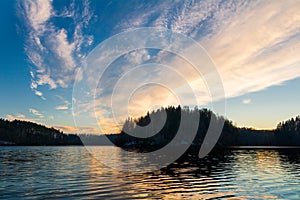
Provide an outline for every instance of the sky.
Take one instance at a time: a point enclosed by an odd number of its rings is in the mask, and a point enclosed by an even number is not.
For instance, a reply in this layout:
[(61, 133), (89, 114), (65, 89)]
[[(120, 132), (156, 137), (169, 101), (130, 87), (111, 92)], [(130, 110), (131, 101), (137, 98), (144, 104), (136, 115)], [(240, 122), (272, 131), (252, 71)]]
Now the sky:
[[(75, 113), (72, 106), (76, 100), (73, 95), (74, 83), (82, 81), (76, 79), (85, 62), (97, 47), (117, 34), (145, 27), (153, 27), (163, 30), (167, 29), (175, 33), (191, 38), (202, 46), (217, 70), (224, 89), (224, 100), (226, 104), (226, 110), (223, 114), (238, 125), (260, 129), (272, 129), (280, 122), (300, 114), (300, 93), (298, 92), (300, 84), (300, 0), (236, 1), (232, 0), (190, 1), (156, 1), (116, 0), (112, 1), (38, 0), (16, 1), (2, 0), (0, 4), (1, 29), (0, 34), (0, 88), (2, 92), (0, 100), (0, 117), (11, 120), (15, 119), (28, 120), (54, 127), (69, 133), (78, 132), (74, 120)], [(209, 98), (209, 89), (205, 83), (210, 74), (204, 72), (200, 77), (193, 73), (190, 64), (174, 54), (158, 49), (149, 49), (145, 48), (125, 53), (112, 63), (97, 84), (96, 104), (89, 102), (85, 115), (77, 125), (81, 132), (92, 133), (106, 133), (117, 132), (121, 121), (128, 116), (139, 116), (148, 110), (179, 103), (172, 93), (177, 92), (184, 96), (185, 101), (180, 103), (195, 106), (191, 101), (191, 95), (186, 92), (184, 82), (174, 81), (175, 74), (170, 73), (170, 69), (180, 72), (188, 86), (196, 93), (196, 104), (200, 107), (211, 107), (211, 101), (222, 101), (222, 94), (214, 99)], [(162, 79), (170, 88), (157, 84), (134, 88), (139, 81), (150, 80), (157, 83)], [(110, 111), (112, 104), (112, 93), (119, 91), (115, 97), (119, 113), (116, 120)], [(91, 119), (96, 116), (102, 128)], [(143, 68), (134, 69), (134, 67), (144, 64)], [(131, 74), (129, 70), (139, 70)], [(122, 87), (114, 87), (120, 82)], [(98, 109), (92, 109), (94, 104)], [(132, 94), (129, 100), (128, 94)]]

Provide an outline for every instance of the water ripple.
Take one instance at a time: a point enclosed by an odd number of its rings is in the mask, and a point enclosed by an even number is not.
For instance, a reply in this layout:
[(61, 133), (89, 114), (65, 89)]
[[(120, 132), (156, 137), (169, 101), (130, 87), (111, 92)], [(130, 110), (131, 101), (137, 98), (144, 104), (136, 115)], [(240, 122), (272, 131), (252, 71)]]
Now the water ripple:
[[(136, 174), (119, 172), (102, 165), (98, 161), (91, 157), (84, 147), (0, 147), (0, 199), (43, 199), (47, 198), (54, 199), (128, 199), (251, 199), (300, 199), (300, 153), (296, 151), (266, 150), (235, 150), (216, 157), (207, 158), (201, 161), (197, 161), (193, 158), (187, 162), (173, 164), (163, 169), (150, 173), (142, 173)], [(114, 147), (97, 147), (103, 150), (118, 153), (118, 149)], [(111, 160), (117, 163), (121, 162), (117, 156)], [(141, 162), (142, 159), (133, 162)]]

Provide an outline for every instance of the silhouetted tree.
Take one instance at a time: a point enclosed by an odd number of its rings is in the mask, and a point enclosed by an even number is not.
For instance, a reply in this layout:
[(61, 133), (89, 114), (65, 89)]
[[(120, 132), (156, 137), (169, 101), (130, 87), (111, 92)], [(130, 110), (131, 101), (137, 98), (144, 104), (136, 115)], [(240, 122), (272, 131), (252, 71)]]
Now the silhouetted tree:
[[(217, 146), (219, 148), (223, 148), (227, 146), (232, 145), (237, 141), (238, 129), (232, 125), (232, 122), (222, 117), (215, 115), (212, 111), (205, 109), (200, 110), (196, 106), (193, 110), (186, 106), (185, 105), (182, 109), (180, 105), (176, 107), (170, 106), (165, 108), (161, 108), (152, 112), (133, 120), (134, 119), (129, 118), (125, 121), (121, 132), (119, 136), (115, 141), (116, 145), (127, 149), (128, 147), (144, 151), (152, 151), (168, 144), (176, 135), (180, 126), (186, 132), (184, 136), (178, 139), (174, 143), (180, 144), (188, 141), (192, 141), (193, 151), (198, 151), (203, 141), (209, 126), (211, 118), (214, 118), (216, 121), (221, 120), (225, 122), (222, 134)], [(190, 132), (190, 127), (198, 127), (198, 131), (193, 139), (194, 133)], [(155, 126), (161, 123), (163, 123), (162, 127), (155, 135), (152, 131), (157, 131)], [(187, 122), (182, 123), (181, 119), (188, 119)], [(199, 120), (195, 120), (197, 116), (201, 116)], [(166, 119), (164, 119), (165, 113), (166, 115)], [(153, 136), (146, 137), (151, 134)], [(138, 137), (143, 135), (143, 138)]]
[(0, 119), (0, 139), (1, 143), (5, 144), (26, 145), (80, 145), (82, 144), (79, 137), (73, 134), (64, 134), (60, 131), (53, 128), (48, 128), (42, 125), (31, 122), (17, 120), (11, 121)]

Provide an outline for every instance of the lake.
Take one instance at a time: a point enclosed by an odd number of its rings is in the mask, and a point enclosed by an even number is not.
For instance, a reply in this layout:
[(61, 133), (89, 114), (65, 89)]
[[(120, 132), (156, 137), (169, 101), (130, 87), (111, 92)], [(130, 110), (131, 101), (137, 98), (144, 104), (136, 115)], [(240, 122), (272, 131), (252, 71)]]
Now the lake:
[[(188, 160), (182, 163), (175, 163), (166, 168), (148, 173), (137, 173), (119, 172), (103, 165), (93, 158), (84, 147), (0, 147), (0, 199), (7, 199), (71, 199), (187, 199), (300, 199), (300, 150), (263, 149), (241, 150), (236, 149), (215, 157), (210, 157), (200, 162), (190, 161)], [(98, 147), (103, 152), (113, 152), (116, 156), (121, 149), (110, 146)], [(108, 158), (117, 163), (121, 162), (120, 157), (114, 156)], [(132, 162), (140, 162), (136, 160)]]

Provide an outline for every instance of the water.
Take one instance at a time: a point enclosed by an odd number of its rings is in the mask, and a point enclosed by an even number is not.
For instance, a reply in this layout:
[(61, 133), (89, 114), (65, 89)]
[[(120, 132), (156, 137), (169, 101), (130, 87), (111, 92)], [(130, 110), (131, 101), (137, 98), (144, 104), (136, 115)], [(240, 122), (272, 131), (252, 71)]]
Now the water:
[[(174, 164), (167, 168), (150, 173), (129, 173), (119, 172), (104, 166), (90, 156), (84, 147), (0, 147), (0, 199), (57, 199), (61, 198), (66, 199), (153, 199), (276, 199), (300, 199), (300, 153), (296, 150), (291, 151), (283, 150), (234, 150), (218, 157), (208, 159), (204, 164), (188, 161), (184, 163)], [(100, 147), (103, 151), (119, 153), (118, 147)], [(120, 162), (120, 157), (110, 157), (115, 162)]]

